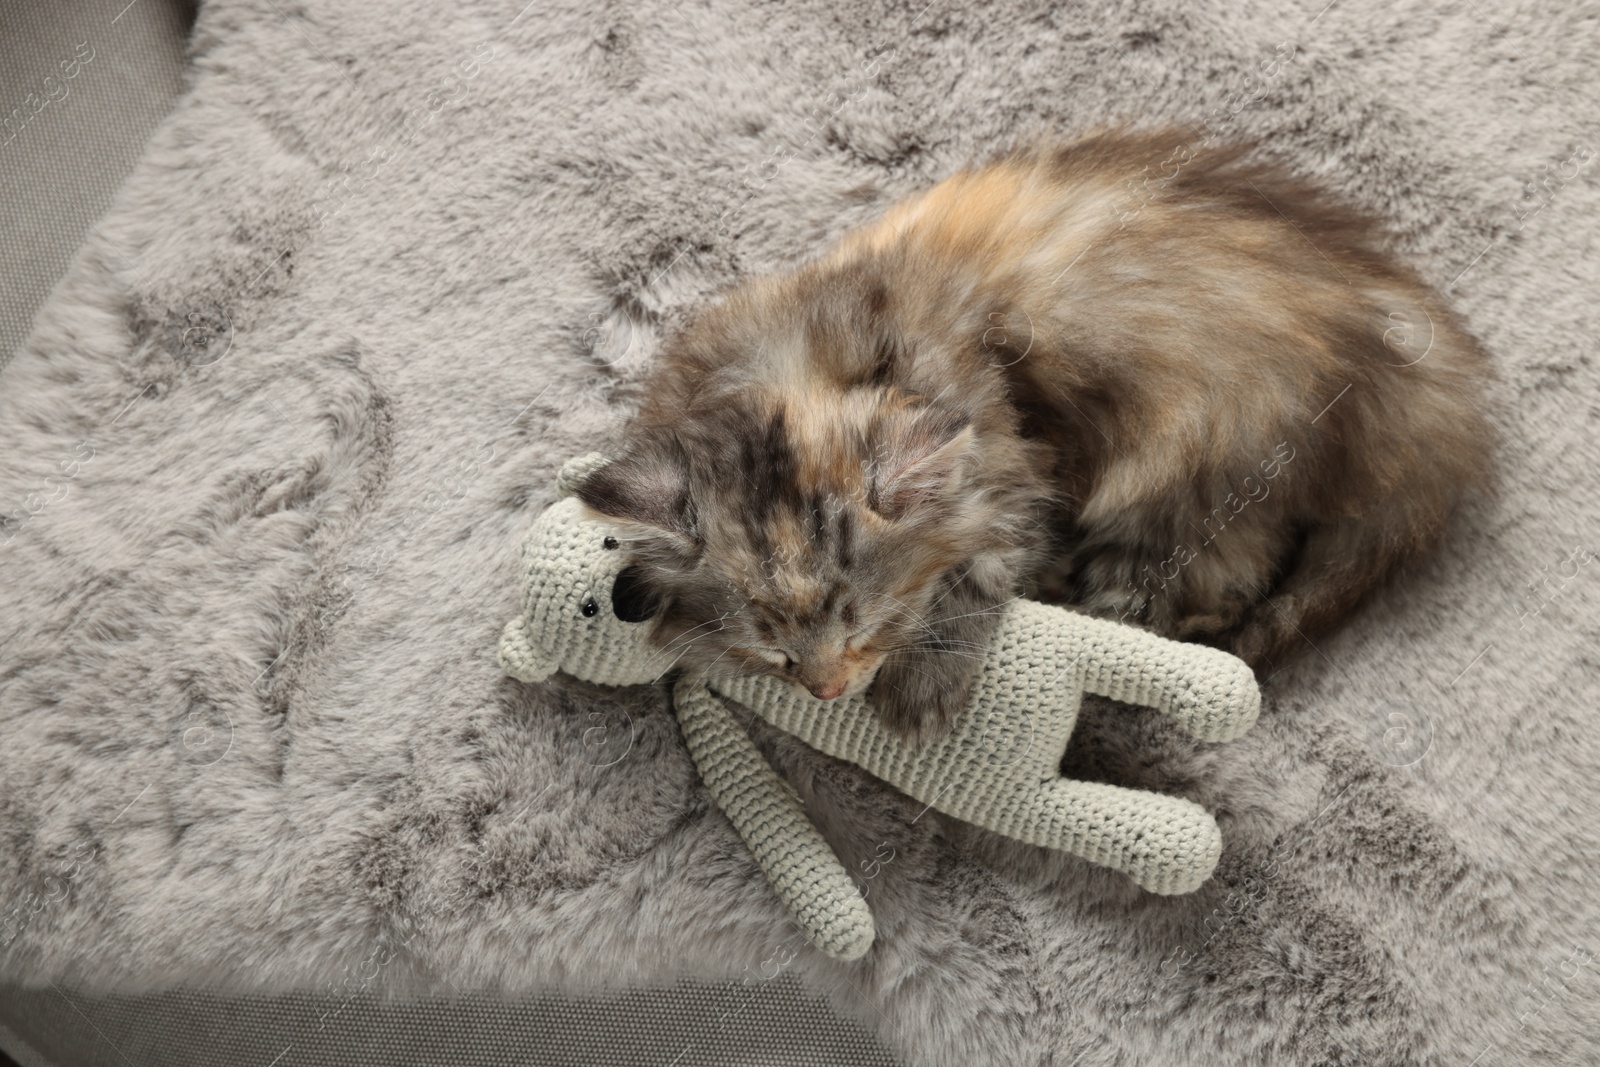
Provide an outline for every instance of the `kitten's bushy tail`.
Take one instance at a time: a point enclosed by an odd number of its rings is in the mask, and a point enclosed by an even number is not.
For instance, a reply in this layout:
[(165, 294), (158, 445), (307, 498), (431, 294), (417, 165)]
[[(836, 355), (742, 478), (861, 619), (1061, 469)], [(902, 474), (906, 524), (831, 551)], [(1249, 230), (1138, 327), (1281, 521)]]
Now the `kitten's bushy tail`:
[(1375, 289), (1374, 309), (1397, 309), (1381, 321), (1428, 324), (1419, 346), (1394, 339), (1398, 327), (1379, 336), (1371, 330), (1351, 330), (1344, 337), (1349, 357), (1344, 368), (1353, 376), (1346, 399), (1311, 420), (1317, 436), (1306, 439), (1297, 473), (1303, 480), (1295, 509), (1303, 535), (1270, 589), (1255, 590), (1259, 598), (1228, 642), (1233, 652), (1251, 664), (1263, 681), (1297, 656), (1325, 654), (1317, 645), (1389, 579), (1436, 547), (1461, 503), (1470, 496), (1491, 502), (1498, 493), (1498, 436), (1486, 412), (1473, 398), (1492, 374), (1487, 354), (1445, 307), (1416, 295), (1415, 289)]
[(1258, 601), (1226, 645), (1252, 666), (1263, 681), (1293, 659), (1322, 654), (1317, 644), (1391, 577), (1427, 552), (1439, 539), (1457, 500), (1424, 493), (1410, 500), (1394, 500), (1364, 516), (1320, 524), (1309, 529), (1292, 561), (1269, 595)]

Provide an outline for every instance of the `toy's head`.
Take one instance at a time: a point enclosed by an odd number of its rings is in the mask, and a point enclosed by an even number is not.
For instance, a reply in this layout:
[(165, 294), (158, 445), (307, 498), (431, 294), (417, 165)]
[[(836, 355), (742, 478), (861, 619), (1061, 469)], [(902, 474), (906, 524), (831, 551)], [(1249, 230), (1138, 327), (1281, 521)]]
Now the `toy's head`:
[(571, 489), (590, 471), (604, 463), (604, 457), (593, 453), (567, 462), (558, 476), (558, 500), (540, 515), (522, 545), (522, 612), (504, 628), (499, 645), (499, 663), (508, 674), (527, 682), (541, 681), (558, 670), (591, 683), (613, 685), (644, 684), (658, 679), (671, 665), (671, 656), (655, 650), (645, 639), (643, 623), (652, 616), (655, 604), (630, 578), (628, 560), (604, 524), (584, 519)]

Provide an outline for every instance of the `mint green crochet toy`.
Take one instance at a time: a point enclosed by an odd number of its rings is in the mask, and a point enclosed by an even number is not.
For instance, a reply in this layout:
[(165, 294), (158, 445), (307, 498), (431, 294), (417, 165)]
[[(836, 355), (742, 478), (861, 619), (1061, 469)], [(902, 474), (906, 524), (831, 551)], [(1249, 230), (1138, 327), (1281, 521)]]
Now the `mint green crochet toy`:
[[(844, 866), (801, 809), (793, 792), (764, 760), (727, 702), (731, 700), (832, 757), (848, 760), (940, 812), (1015, 839), (1063, 851), (1125, 873), (1149, 891), (1168, 895), (1193, 891), (1208, 879), (1220, 857), (1221, 839), (1215, 820), (1188, 799), (1062, 778), (1059, 767), (1085, 691), (1160, 709), (1193, 736), (1210, 741), (1229, 741), (1247, 731), (1257, 718), (1261, 698), (1253, 674), (1241, 660), (1218, 650), (1161, 639), (1143, 631), (1023, 599), (1008, 606), (973, 688), (973, 698), (948, 735), (915, 748), (884, 729), (864, 696), (824, 702), (771, 676), (680, 677), (673, 698), (686, 744), (714, 801), (732, 822), (798, 926), (823, 953), (846, 961), (864, 956), (875, 937), (870, 911)], [(605, 458), (595, 453), (568, 462), (557, 479), (560, 498), (541, 515), (523, 543), (522, 613), (503, 628), (498, 659), (508, 675), (533, 683), (561, 671), (595, 684), (641, 684), (657, 680), (672, 663), (645, 640), (642, 623), (621, 621), (612, 611), (611, 586), (628, 561), (604, 523), (584, 519), (571, 489)]]

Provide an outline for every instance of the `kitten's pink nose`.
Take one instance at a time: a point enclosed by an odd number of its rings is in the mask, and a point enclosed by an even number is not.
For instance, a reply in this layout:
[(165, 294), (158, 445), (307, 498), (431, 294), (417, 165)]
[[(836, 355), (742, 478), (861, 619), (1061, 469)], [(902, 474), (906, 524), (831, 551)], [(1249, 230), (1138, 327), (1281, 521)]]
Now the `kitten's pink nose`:
[(810, 692), (820, 700), (832, 700), (844, 692), (846, 685), (843, 680), (836, 680), (826, 683), (821, 683), (810, 687)]

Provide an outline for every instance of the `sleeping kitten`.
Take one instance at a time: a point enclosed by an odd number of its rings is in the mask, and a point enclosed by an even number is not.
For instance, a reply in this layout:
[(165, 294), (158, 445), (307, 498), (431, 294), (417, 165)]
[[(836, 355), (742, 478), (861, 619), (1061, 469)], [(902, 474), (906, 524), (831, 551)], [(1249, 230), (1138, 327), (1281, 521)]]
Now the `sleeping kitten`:
[(941, 734), (962, 705), (1000, 607), (1041, 584), (1085, 608), (1233, 650), (1265, 675), (1341, 622), (1384, 579), (1435, 541), (1463, 491), (1489, 483), (1489, 434), (1478, 405), (1488, 361), (1451, 312), (1413, 272), (1385, 255), (1379, 226), (1277, 168), (1250, 161), (1242, 148), (1206, 148), (1178, 133), (1110, 133), (1018, 150), (903, 201), (807, 266), (741, 284), (669, 343), (652, 373), (622, 454), (578, 490), (588, 508), (621, 524), (636, 559), (630, 588), (653, 602), (652, 637), (687, 667), (779, 675), (825, 699), (866, 691), (887, 725), (914, 739)]

